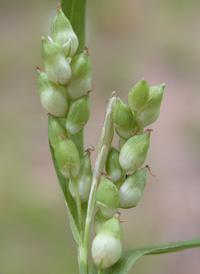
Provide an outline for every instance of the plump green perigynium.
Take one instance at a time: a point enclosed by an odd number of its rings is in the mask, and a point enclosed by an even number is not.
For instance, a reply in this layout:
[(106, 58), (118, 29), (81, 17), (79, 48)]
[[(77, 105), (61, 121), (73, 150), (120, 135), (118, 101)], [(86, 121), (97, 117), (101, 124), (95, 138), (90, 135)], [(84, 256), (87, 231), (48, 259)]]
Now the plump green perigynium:
[(38, 69), (38, 88), (42, 105), (46, 112), (58, 117), (64, 117), (68, 109), (68, 103), (67, 96), (66, 96), (64, 88), (56, 84), (51, 82), (48, 78), (46, 74)]
[(75, 33), (72, 28), (70, 21), (67, 18), (60, 7), (57, 9), (57, 13), (53, 20), (51, 25), (51, 29), (52, 37), (53, 41), (61, 45), (63, 48), (66, 55), (66, 56), (70, 56), (72, 57), (75, 53), (78, 47), (79, 41), (78, 43), (78, 39)]
[(91, 69), (91, 64), (86, 50), (84, 52), (80, 54), (73, 57), (71, 62), (70, 64), (72, 72), (72, 77), (70, 81), (67, 86), (67, 91), (69, 95), (72, 100), (76, 100), (81, 97), (87, 94), (92, 88)]
[(59, 84), (64, 85), (68, 83), (72, 75), (71, 69), (66, 56), (62, 47), (62, 46), (44, 37), (42, 37), (42, 55), (44, 63), (45, 69), (45, 71), (49, 79), (53, 82)]
[(70, 178), (72, 174), (72, 177), (76, 177), (77, 176), (79, 172), (80, 166), (79, 154), (77, 149), (75, 145), (71, 140), (67, 139), (60, 138), (60, 140), (55, 144), (54, 153), (56, 160), (61, 172), (66, 178)]
[(130, 138), (134, 133), (135, 123), (133, 114), (129, 107), (125, 104), (124, 104), (120, 98), (117, 98), (117, 101), (113, 115), (113, 118), (115, 129), (117, 133), (121, 138), (126, 139)]
[(150, 136), (150, 132), (146, 132), (148, 133), (143, 133), (132, 137), (124, 144), (120, 152), (119, 159), (120, 164), (122, 168), (126, 171), (134, 171), (138, 169), (144, 162), (146, 158), (147, 153), (149, 146)]
[(121, 167), (119, 161), (119, 151), (113, 147), (111, 147), (108, 154), (105, 166), (106, 172), (108, 176), (114, 184), (115, 183), (116, 183), (124, 177), (125, 173)]
[(149, 88), (150, 90), (148, 83), (143, 79), (135, 85), (130, 91), (127, 97), (127, 101), (129, 106), (131, 110), (136, 111), (140, 110), (144, 106), (148, 99), (149, 93)]
[(99, 187), (98, 187), (96, 195), (96, 205), (100, 214), (103, 218), (108, 219), (112, 218), (119, 206), (119, 192), (116, 186), (108, 179), (104, 176), (102, 176)]
[(141, 110), (137, 112), (137, 124), (142, 128), (147, 126), (155, 122), (157, 119), (159, 115), (160, 111), (160, 107), (162, 99), (165, 86), (165, 84), (163, 84), (159, 85), (150, 87), (149, 97), (148, 100), (145, 105)]
[(54, 147), (55, 147), (56, 142), (60, 140), (60, 135), (59, 135), (60, 133), (65, 137), (67, 138), (67, 132), (66, 130), (59, 121), (58, 119), (52, 116), (49, 117), (48, 130), (48, 134), (50, 142), (53, 148)]
[[(77, 180), (77, 189), (78, 195), (80, 198), (82, 202), (84, 202), (88, 201), (92, 180), (92, 171), (90, 157), (89, 153), (87, 153), (81, 158), (80, 163), (80, 171), (76, 180)], [(73, 198), (76, 199), (72, 184), (73, 182), (71, 179), (69, 182), (69, 190)]]
[(116, 263), (119, 259), (121, 255), (122, 251), (121, 239), (122, 237), (122, 232), (118, 214), (117, 214), (109, 220), (102, 224), (99, 230), (97, 235), (94, 239), (92, 245), (92, 255), (95, 265), (99, 268), (104, 269), (109, 267)]
[(86, 95), (77, 100), (72, 102), (70, 106), (67, 118), (66, 127), (67, 131), (72, 135), (77, 134), (86, 124), (88, 120), (90, 115), (90, 111), (88, 95)]
[(141, 198), (142, 192), (144, 190), (146, 183), (146, 168), (142, 168), (142, 169), (135, 171), (132, 175), (128, 176), (121, 186), (119, 192), (120, 200), (119, 207), (122, 208), (131, 208), (136, 206)]
[(95, 234), (98, 234), (98, 232), (100, 228), (107, 220), (102, 217), (99, 213), (98, 211), (97, 211), (94, 217), (94, 230)]

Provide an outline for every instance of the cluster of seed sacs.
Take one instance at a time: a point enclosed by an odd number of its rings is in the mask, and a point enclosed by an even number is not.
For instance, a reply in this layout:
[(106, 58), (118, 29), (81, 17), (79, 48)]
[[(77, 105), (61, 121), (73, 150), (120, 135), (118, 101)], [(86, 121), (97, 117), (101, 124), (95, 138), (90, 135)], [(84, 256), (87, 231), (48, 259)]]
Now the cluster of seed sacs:
[[(70, 22), (59, 7), (57, 13), (52, 23), (52, 38), (42, 38), (42, 50), (45, 69), (45, 73), (38, 68), (38, 87), (42, 105), (49, 115), (49, 123), (48, 130), (50, 143), (53, 149), (56, 161), (62, 175), (68, 179), (68, 188), (71, 195), (76, 200), (76, 193), (82, 202), (87, 202), (89, 197), (92, 180), (92, 171), (89, 151), (80, 159), (78, 150), (75, 144), (71, 139), (74, 135), (79, 134), (86, 124), (89, 118), (90, 112), (88, 97), (88, 92), (92, 89), (91, 74), (91, 66), (88, 55), (87, 50), (75, 56), (78, 45), (78, 39), (72, 28)], [(100, 268), (106, 268), (112, 265), (120, 258), (122, 250), (121, 243), (122, 232), (119, 220), (118, 208), (134, 208), (138, 203), (146, 184), (146, 168), (140, 168), (145, 160), (149, 146), (150, 132), (143, 129), (154, 122), (158, 118), (164, 85), (150, 87), (143, 79), (130, 90), (127, 99), (128, 105), (124, 104), (118, 97), (113, 115), (113, 119), (115, 130), (119, 137), (119, 150), (113, 147), (109, 150), (105, 166), (105, 173), (102, 173), (101, 180), (96, 193), (96, 201), (97, 211), (94, 218), (94, 227), (96, 235), (92, 245), (92, 254), (95, 264)]]

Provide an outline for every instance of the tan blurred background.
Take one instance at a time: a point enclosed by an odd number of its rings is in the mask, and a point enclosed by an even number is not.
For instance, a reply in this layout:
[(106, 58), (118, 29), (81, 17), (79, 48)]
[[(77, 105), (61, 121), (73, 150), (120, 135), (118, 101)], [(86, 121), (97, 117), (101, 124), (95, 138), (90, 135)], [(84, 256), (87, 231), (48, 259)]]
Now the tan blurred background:
[[(123, 241), (124, 248), (132, 248), (195, 237), (200, 235), (200, 57), (200, 0), (88, 0), (87, 21), (87, 43), (93, 68), (93, 77), (95, 92), (91, 94), (91, 117), (86, 129), (85, 144), (97, 145), (103, 120), (106, 101), (111, 91), (116, 90), (118, 95), (125, 101), (129, 89), (143, 77), (152, 85), (166, 82), (166, 87), (159, 120), (151, 126), (153, 130), (147, 161), (156, 177), (148, 176), (148, 183), (138, 208), (122, 212), (124, 236)], [(42, 66), (40, 37), (50, 35), (50, 24), (55, 12), (56, 0), (30, 1), (13, 0), (0, 2), (0, 26), (1, 32), (0, 55), (0, 216), (0, 274), (73, 274), (78, 273), (76, 258), (76, 248), (70, 231), (66, 212), (49, 153), (47, 138), (47, 116), (41, 106), (37, 90), (37, 79), (34, 65)], [(130, 273), (147, 274), (200, 274), (200, 249), (195, 249), (174, 254), (145, 257), (138, 262)]]

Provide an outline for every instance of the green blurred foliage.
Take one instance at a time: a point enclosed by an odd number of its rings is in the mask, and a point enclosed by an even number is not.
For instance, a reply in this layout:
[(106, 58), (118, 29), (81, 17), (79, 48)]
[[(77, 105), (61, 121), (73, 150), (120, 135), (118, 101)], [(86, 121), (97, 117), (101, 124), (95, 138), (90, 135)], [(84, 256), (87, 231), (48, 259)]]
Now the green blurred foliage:
[[(146, 189), (140, 205), (134, 210), (122, 211), (122, 218), (124, 234), (124, 248), (130, 248), (197, 236), (200, 230), (199, 217), (200, 204), (199, 199), (200, 186), (199, 181), (199, 155), (200, 149), (199, 134), (200, 110), (199, 106), (200, 40), (199, 32), (200, 18), (200, 1), (196, 0), (141, 0), (98, 0), (88, 1), (87, 16), (87, 43), (93, 68), (93, 77), (95, 92), (91, 96), (91, 121), (87, 127), (86, 142), (96, 145), (103, 119), (103, 113), (107, 98), (112, 90), (116, 90), (125, 102), (129, 89), (143, 77), (152, 85), (166, 82), (166, 90), (159, 120), (153, 127), (155, 131), (152, 137), (151, 149), (148, 160), (158, 179), (149, 177)], [(50, 23), (55, 13), (56, 1), (50, 0), (36, 1), (10, 1), (1, 1), (0, 18), (1, 39), (0, 48), (0, 174), (0, 273), (5, 274), (47, 273), (51, 274), (78, 273), (75, 244), (70, 231), (65, 208), (50, 157), (47, 139), (47, 117), (40, 104), (37, 88), (37, 75), (34, 69), (35, 64), (42, 68), (40, 36), (50, 35)], [(133, 273), (166, 273), (198, 274), (200, 266), (199, 261), (199, 251), (193, 250), (177, 254), (144, 258), (136, 264)], [(150, 184), (155, 181), (163, 184)]]

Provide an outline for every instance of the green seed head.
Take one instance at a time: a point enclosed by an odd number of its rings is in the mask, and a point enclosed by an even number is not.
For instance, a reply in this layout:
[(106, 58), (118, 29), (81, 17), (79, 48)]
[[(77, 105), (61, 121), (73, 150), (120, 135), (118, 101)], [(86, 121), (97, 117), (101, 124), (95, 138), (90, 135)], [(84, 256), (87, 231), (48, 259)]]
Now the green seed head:
[(54, 41), (62, 46), (65, 52), (66, 56), (73, 56), (75, 53), (78, 47), (78, 39), (75, 33), (72, 28), (70, 21), (67, 18), (63, 12), (61, 8), (57, 8), (57, 13), (55, 17), (52, 22), (51, 29), (52, 36), (53, 40)]
[(49, 140), (52, 146), (55, 147), (56, 142), (59, 140), (60, 140), (60, 134), (59, 136), (60, 132), (65, 138), (67, 138), (67, 134), (66, 130), (56, 118), (52, 116), (50, 116), (49, 119), (48, 128), (48, 132)]
[(80, 167), (79, 154), (77, 149), (75, 145), (71, 140), (67, 139), (60, 138), (59, 143), (58, 141), (55, 145), (54, 152), (56, 160), (61, 172), (66, 178), (75, 177), (78, 175)]
[(94, 228), (95, 234), (97, 234), (100, 228), (106, 221), (103, 217), (102, 219), (102, 217), (99, 213), (98, 211), (97, 211), (94, 217)]
[(120, 138), (119, 137), (118, 146), (118, 147), (120, 151), (123, 145), (124, 145), (127, 140)]
[(85, 96), (71, 103), (68, 114), (67, 118), (66, 127), (68, 132), (72, 135), (77, 134), (86, 124), (89, 118), (90, 112), (89, 101), (88, 96)]
[(118, 261), (121, 255), (122, 251), (122, 247), (121, 243), (122, 233), (121, 226), (119, 220), (119, 216), (117, 213), (114, 217), (104, 223), (99, 230), (97, 235), (94, 239), (92, 245), (92, 255), (94, 262), (97, 267), (102, 269), (110, 267)]
[[(92, 180), (92, 174), (91, 163), (89, 153), (88, 153), (82, 157), (80, 161), (80, 171), (76, 180), (77, 180), (77, 189), (78, 195), (80, 198), (82, 202), (84, 202), (88, 201)], [(69, 190), (73, 198), (75, 199), (75, 195), (72, 184), (72, 182), (70, 179), (69, 184)]]
[(120, 201), (119, 205), (121, 209), (122, 208), (130, 208), (135, 207), (138, 203), (141, 197), (141, 196), (146, 184), (146, 168), (142, 168), (142, 169), (135, 171), (132, 175), (128, 176), (122, 185), (119, 191)]
[(62, 46), (49, 40), (44, 37), (42, 37), (42, 53), (45, 69), (45, 71), (48, 77), (52, 82), (64, 85), (68, 83), (72, 75), (71, 73), (71, 69), (66, 56), (62, 47)]
[(111, 180), (113, 183), (117, 183), (118, 181), (124, 177), (125, 173), (121, 167), (119, 161), (119, 151), (113, 147), (111, 147), (107, 157), (106, 164), (105, 166), (106, 172), (108, 176)]
[(70, 81), (67, 86), (67, 91), (69, 95), (72, 100), (75, 100), (87, 94), (87, 92), (91, 90), (92, 88), (91, 69), (91, 64), (86, 50), (84, 52), (80, 54), (73, 57), (71, 62), (70, 64), (72, 72), (72, 77)]
[(163, 95), (165, 84), (160, 84), (162, 85), (154, 86), (150, 87), (149, 98), (145, 105), (143, 109), (137, 112), (137, 122), (140, 127), (145, 127), (155, 122), (157, 119), (159, 115), (160, 111), (160, 107)]
[(68, 109), (68, 103), (67, 96), (66, 96), (64, 88), (51, 82), (48, 78), (46, 74), (38, 69), (38, 88), (42, 105), (45, 110), (49, 113), (55, 116), (61, 117), (65, 116), (66, 113)]
[(99, 186), (97, 190), (96, 199), (96, 205), (100, 214), (103, 218), (108, 219), (112, 218), (119, 206), (119, 192), (116, 186), (108, 179), (104, 176), (103, 175)]
[(125, 104), (122, 102), (120, 98), (118, 98), (117, 101), (114, 111), (113, 116), (113, 118), (115, 129), (117, 133), (121, 138), (126, 139), (131, 138), (129, 137), (133, 136), (133, 132), (135, 127), (135, 123), (133, 114), (129, 107)]
[(144, 162), (146, 158), (147, 153), (149, 146), (150, 137), (150, 133), (149, 132), (131, 137), (123, 146), (120, 152), (119, 159), (120, 164), (122, 168), (126, 171), (134, 171), (138, 169)]
[(144, 106), (148, 99), (149, 93), (149, 86), (147, 82), (143, 79), (135, 85), (130, 91), (127, 97), (127, 101), (129, 106), (131, 110), (136, 111), (140, 110)]

